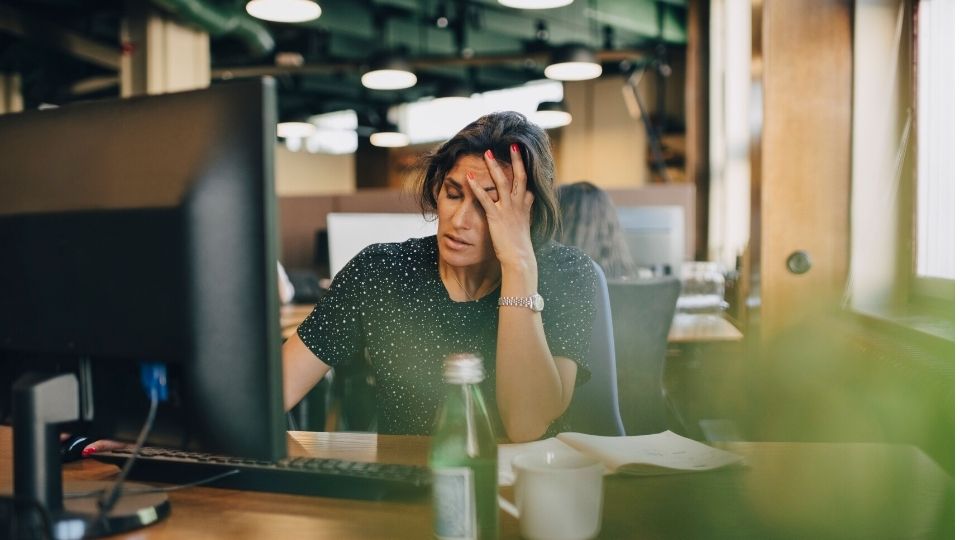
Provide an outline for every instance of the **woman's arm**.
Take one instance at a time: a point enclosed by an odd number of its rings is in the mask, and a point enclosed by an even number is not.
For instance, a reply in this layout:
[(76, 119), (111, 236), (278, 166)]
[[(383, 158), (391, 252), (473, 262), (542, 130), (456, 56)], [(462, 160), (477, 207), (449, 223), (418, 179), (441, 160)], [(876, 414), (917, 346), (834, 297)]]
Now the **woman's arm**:
[[(568, 358), (554, 358), (549, 349), (544, 332), (541, 314), (522, 307), (504, 306), (500, 308), (497, 338), (497, 369), (496, 391), (498, 408), (508, 437), (515, 442), (534, 440), (542, 436), (552, 422), (565, 411), (572, 398), (577, 366)], [(498, 191), (498, 201), (494, 202), (474, 180), (468, 179), (469, 185), (484, 209), (496, 255), (501, 265), (501, 296), (528, 296), (537, 292), (538, 270), (530, 233), (530, 218), (533, 196), (526, 188), (526, 174), (517, 145), (511, 145), (513, 181), (509, 180), (489, 151), (483, 155)]]
[(301, 401), (306, 394), (326, 375), (330, 368), (327, 364), (317, 358), (314, 354), (303, 342), (296, 333), (285, 342), (282, 349), (282, 358), (284, 409), (288, 411)]

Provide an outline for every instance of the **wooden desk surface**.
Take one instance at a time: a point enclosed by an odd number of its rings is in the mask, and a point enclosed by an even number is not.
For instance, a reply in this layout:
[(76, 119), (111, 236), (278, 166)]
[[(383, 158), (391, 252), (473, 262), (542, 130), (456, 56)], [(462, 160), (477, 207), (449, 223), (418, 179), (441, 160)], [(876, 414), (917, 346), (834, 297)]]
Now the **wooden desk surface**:
[(741, 340), (744, 336), (735, 326), (722, 315), (718, 314), (701, 314), (677, 313), (674, 317), (668, 336), (668, 343), (689, 343), (735, 341)]
[[(668, 336), (668, 343), (689, 343), (727, 341), (740, 341), (744, 335), (731, 323), (721, 315), (715, 314), (692, 314), (678, 313), (674, 318)], [(315, 306), (290, 304), (281, 307), (280, 320), (283, 336), (287, 338), (294, 334), (297, 327), (310, 313)]]
[[(600, 538), (846, 538), (947, 538), (953, 535), (953, 479), (918, 449), (903, 445), (818, 443), (734, 443), (726, 447), (748, 458), (749, 467), (712, 472), (650, 477), (606, 477), (603, 526)], [(430, 499), (410, 502), (368, 502), (239, 491), (199, 487), (171, 493), (172, 515), (165, 521), (124, 537), (148, 540), (182, 538), (385, 539), (432, 538)], [(429, 438), (364, 434), (290, 432), (290, 454), (418, 464), (425, 463)], [(118, 469), (88, 459), (65, 466), (66, 480), (109, 479)], [(12, 485), (11, 430), (3, 426), (0, 430), (0, 491), (9, 492)], [(501, 512), (501, 539), (519, 538), (516, 520)], [(510, 488), (503, 495), (513, 498)]]
[(293, 335), (297, 328), (313, 310), (315, 304), (288, 304), (281, 306), (280, 317), (280, 323), (282, 335), (285, 339)]

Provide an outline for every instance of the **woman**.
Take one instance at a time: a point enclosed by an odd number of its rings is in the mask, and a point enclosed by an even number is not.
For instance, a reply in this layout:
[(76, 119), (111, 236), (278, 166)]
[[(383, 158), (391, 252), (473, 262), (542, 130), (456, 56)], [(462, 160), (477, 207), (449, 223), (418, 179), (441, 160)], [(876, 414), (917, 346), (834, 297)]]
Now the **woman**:
[(558, 190), (562, 225), (554, 239), (565, 245), (578, 247), (600, 265), (608, 279), (635, 278), (640, 274), (632, 258), (628, 248), (613, 204), (606, 192), (586, 181), (561, 186)]
[(329, 370), (369, 356), (376, 374), (378, 429), (385, 433), (430, 434), (442, 394), (442, 359), (455, 352), (478, 352), (483, 357), (488, 376), (482, 387), (491, 408), (495, 427), (513, 441), (530, 441), (563, 429), (562, 416), (571, 400), (576, 382), (590, 377), (584, 356), (594, 316), (593, 295), (598, 284), (588, 258), (578, 251), (550, 241), (558, 221), (553, 162), (546, 133), (516, 112), (488, 114), (469, 125), (429, 156), (418, 194), (425, 211), (437, 212), (438, 236), (367, 247), (339, 273), (329, 292), (283, 348), (285, 407), (293, 407)]

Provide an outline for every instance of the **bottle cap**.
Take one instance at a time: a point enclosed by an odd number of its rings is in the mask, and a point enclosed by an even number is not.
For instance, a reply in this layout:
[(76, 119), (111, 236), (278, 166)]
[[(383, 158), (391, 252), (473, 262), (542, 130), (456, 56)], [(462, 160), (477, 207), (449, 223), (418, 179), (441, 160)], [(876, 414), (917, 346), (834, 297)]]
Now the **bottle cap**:
[(443, 379), (445, 383), (456, 384), (473, 384), (480, 383), (485, 377), (485, 373), (482, 361), (478, 355), (471, 353), (457, 353), (449, 356), (444, 360), (443, 369)]

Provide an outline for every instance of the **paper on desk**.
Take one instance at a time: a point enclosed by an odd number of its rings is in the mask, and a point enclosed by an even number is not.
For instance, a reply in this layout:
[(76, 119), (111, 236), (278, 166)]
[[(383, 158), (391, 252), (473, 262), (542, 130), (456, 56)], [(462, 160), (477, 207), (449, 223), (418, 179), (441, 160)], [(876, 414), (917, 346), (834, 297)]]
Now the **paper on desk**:
[(568, 445), (584, 453), (595, 457), (604, 463), (608, 470), (628, 474), (661, 474), (673, 472), (686, 472), (710, 470), (741, 463), (744, 459), (739, 455), (686, 438), (667, 430), (658, 434), (623, 437), (607, 437), (590, 435), (579, 433), (562, 433), (557, 437)]
[(499, 445), (498, 474), (500, 485), (512, 485), (515, 479), (511, 463), (514, 457), (524, 452), (537, 451), (579, 452), (595, 458), (605, 464), (605, 474), (651, 475), (710, 470), (742, 463), (742, 456), (715, 448), (678, 435), (670, 431), (657, 434), (622, 437), (597, 436), (578, 433), (561, 433), (555, 438), (528, 443)]

